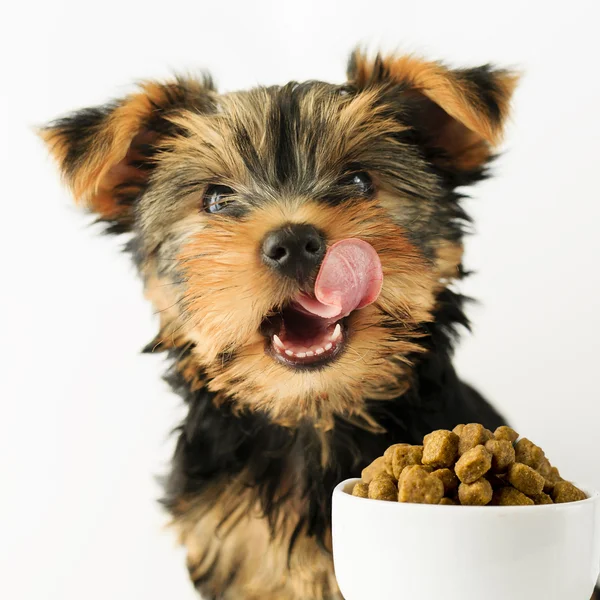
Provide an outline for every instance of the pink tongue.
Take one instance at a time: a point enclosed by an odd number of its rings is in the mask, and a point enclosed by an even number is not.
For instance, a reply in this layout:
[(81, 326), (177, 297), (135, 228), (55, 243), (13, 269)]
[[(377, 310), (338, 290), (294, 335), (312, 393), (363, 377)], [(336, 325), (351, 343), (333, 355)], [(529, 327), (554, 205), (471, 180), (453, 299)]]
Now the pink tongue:
[(352, 238), (339, 241), (329, 248), (324, 258), (315, 282), (315, 295), (317, 299), (302, 295), (296, 300), (306, 311), (324, 318), (342, 317), (375, 301), (378, 297), (382, 288), (383, 275), (380, 261), (377, 253), (373, 247), (363, 240)]

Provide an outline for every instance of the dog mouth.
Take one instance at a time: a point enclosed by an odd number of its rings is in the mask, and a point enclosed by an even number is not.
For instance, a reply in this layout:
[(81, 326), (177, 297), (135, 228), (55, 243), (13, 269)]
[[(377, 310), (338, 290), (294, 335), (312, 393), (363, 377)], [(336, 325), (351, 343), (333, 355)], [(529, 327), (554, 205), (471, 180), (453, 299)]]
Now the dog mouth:
[(363, 240), (351, 238), (337, 242), (329, 248), (321, 264), (312, 294), (299, 293), (276, 314), (268, 317), (263, 321), (262, 330), (267, 340), (267, 352), (278, 361), (295, 368), (309, 368), (322, 367), (331, 362), (342, 353), (350, 337), (348, 318), (353, 312), (375, 302), (381, 291), (383, 276), (379, 256), (373, 247)]
[(286, 306), (281, 312), (267, 319), (266, 334), (268, 338), (268, 350), (273, 357), (289, 366), (300, 367), (322, 366), (337, 357), (344, 348), (347, 331), (347, 318), (324, 318), (307, 311), (299, 302), (295, 301)]

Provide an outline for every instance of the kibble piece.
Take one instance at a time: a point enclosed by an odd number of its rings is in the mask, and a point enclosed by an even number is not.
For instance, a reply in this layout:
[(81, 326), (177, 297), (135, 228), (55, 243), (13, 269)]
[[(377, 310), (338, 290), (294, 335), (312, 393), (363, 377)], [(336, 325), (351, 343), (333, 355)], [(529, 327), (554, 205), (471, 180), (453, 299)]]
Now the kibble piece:
[(493, 495), (492, 502), (493, 505), (502, 506), (527, 505), (534, 505), (534, 501), (513, 487), (507, 486), (495, 491)]
[(361, 474), (361, 478), (364, 483), (369, 484), (374, 478), (382, 473), (386, 472), (385, 465), (384, 457), (378, 457), (369, 465), (362, 470)]
[(464, 424), (458, 424), (460, 425), (456, 425), (453, 429), (452, 432), (459, 436), (460, 436), (465, 426)]
[(432, 473), (434, 470), (432, 467), (424, 465), (408, 465), (408, 466), (404, 468), (398, 480), (398, 484), (399, 486), (400, 482), (405, 475), (413, 469), (416, 468), (428, 474)]
[(534, 469), (536, 469), (540, 464), (545, 456), (543, 450), (526, 438), (521, 438), (515, 445), (515, 458), (516, 462), (524, 464)]
[(519, 436), (519, 435), (515, 430), (510, 427), (506, 426), (500, 426), (495, 430), (493, 435), (496, 440), (504, 440), (508, 441), (512, 443), (516, 442)]
[(432, 475), (441, 480), (444, 487), (445, 495), (450, 496), (458, 489), (459, 481), (455, 474), (451, 469), (447, 468), (433, 470)]
[(550, 472), (548, 479), (554, 483), (556, 483), (560, 481), (564, 481), (560, 475), (559, 470), (555, 467), (551, 467)]
[(548, 475), (548, 480), (555, 484), (563, 480), (557, 467), (551, 467), (549, 477)]
[(445, 497), (443, 498), (442, 498), (438, 504), (441, 505), (456, 505), (456, 501), (455, 503), (452, 499)]
[(390, 501), (397, 501), (398, 495), (398, 489), (393, 479), (387, 473), (383, 474), (380, 474), (371, 481), (368, 486), (368, 497), (372, 499), (376, 499)]
[(457, 462), (455, 466), (455, 472), (462, 483), (472, 483), (481, 477), (490, 470), (492, 461), (492, 454), (482, 445), (478, 445), (463, 454)]
[(404, 468), (411, 465), (420, 465), (422, 462), (423, 446), (411, 446), (408, 445), (404, 446), (400, 446), (395, 449), (392, 456), (392, 468), (393, 476), (398, 480)]
[(548, 495), (542, 492), (541, 494), (536, 495), (532, 495), (531, 498), (537, 506), (538, 505), (549, 504), (553, 504), (553, 502), (552, 498)]
[(559, 481), (554, 486), (552, 497), (555, 503), (563, 503), (584, 500), (588, 497), (584, 492), (568, 481)]
[(415, 467), (402, 474), (403, 475), (399, 484), (398, 501), (405, 502), (431, 504), (438, 504), (444, 496), (444, 487), (440, 479), (428, 473), (422, 468)]
[(548, 475), (544, 475), (545, 479), (544, 488), (544, 493), (551, 494), (554, 488), (555, 484), (563, 480), (559, 473), (558, 469), (555, 467), (551, 467)]
[(527, 495), (539, 495), (543, 490), (545, 481), (543, 477), (532, 468), (522, 463), (514, 463), (509, 468), (507, 478), (510, 484), (520, 491)]
[(430, 465), (437, 468), (451, 467), (456, 460), (458, 451), (459, 436), (450, 431), (444, 430), (437, 430), (425, 436), (423, 442), (423, 448), (422, 463), (425, 465)]
[(364, 483), (369, 484), (374, 478), (383, 473), (386, 473), (384, 457), (378, 457), (362, 470), (361, 474), (361, 478)]
[(368, 498), (368, 490), (369, 486), (365, 483), (361, 481), (361, 482), (356, 483), (352, 491), (352, 495), (355, 496), (363, 498)]
[(423, 465), (410, 465), (405, 467), (402, 472), (398, 481), (398, 487), (399, 489), (404, 479), (414, 470), (427, 474), (428, 472)]
[(492, 455), (492, 465), (491, 470), (496, 473), (501, 473), (506, 472), (510, 465), (515, 462), (515, 451), (511, 442), (507, 440), (503, 440), (491, 439), (486, 442), (485, 447)]
[(552, 466), (549, 460), (545, 456), (536, 469), (544, 478), (550, 478), (552, 473)]
[(409, 447), (410, 444), (403, 443), (399, 443), (388, 447), (385, 451), (383, 455), (386, 471), (391, 475), (393, 475), (392, 461), (394, 452), (396, 448), (401, 447)]
[(458, 495), (461, 505), (472, 505), (483, 506), (488, 504), (492, 501), (493, 492), (491, 484), (484, 477), (472, 483), (461, 483), (458, 489)]
[(471, 423), (464, 426), (459, 437), (459, 448), (458, 453), (460, 457), (466, 452), (479, 445), (484, 445), (492, 436), (491, 432), (478, 423)]

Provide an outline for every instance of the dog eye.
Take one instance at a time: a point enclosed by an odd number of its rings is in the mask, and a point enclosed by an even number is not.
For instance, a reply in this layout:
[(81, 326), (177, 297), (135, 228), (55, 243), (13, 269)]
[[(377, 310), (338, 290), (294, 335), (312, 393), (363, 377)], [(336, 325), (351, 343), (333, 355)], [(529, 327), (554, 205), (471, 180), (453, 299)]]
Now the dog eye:
[(367, 172), (360, 171), (351, 174), (341, 182), (344, 183), (342, 184), (354, 187), (362, 197), (372, 197), (375, 191), (375, 187), (371, 177)]
[(215, 213), (221, 210), (232, 201), (228, 198), (235, 194), (234, 190), (228, 186), (220, 185), (209, 185), (206, 189), (203, 198), (203, 209), (209, 213)]

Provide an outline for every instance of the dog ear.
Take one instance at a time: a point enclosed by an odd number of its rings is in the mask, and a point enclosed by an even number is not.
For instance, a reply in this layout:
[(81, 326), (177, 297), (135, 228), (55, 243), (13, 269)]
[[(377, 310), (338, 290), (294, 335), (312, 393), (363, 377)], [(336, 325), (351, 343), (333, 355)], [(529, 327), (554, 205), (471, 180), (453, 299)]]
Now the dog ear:
[(205, 111), (211, 108), (214, 88), (209, 77), (205, 76), (202, 80), (178, 78), (169, 83), (145, 82), (139, 85), (139, 91), (117, 101), (98, 107), (80, 110), (57, 120), (42, 128), (39, 133), (59, 165), (64, 179), (73, 192), (75, 199), (99, 215), (99, 220), (108, 222), (112, 231), (127, 231), (133, 222), (133, 205), (146, 186), (152, 167), (152, 158), (162, 137), (174, 128), (168, 119), (176, 110), (189, 108), (195, 111)]
[(450, 69), (437, 62), (428, 62), (410, 55), (367, 58), (358, 50), (351, 56), (348, 67), (348, 78), (350, 83), (360, 89), (383, 87), (386, 98), (391, 95), (397, 103), (400, 115), (413, 129), (421, 142), (434, 151), (432, 155), (440, 165), (462, 171), (478, 170), (489, 158), (493, 147), (500, 142), (509, 110), (510, 99), (518, 81), (518, 75), (511, 71), (493, 68), (489, 65), (467, 69)]

